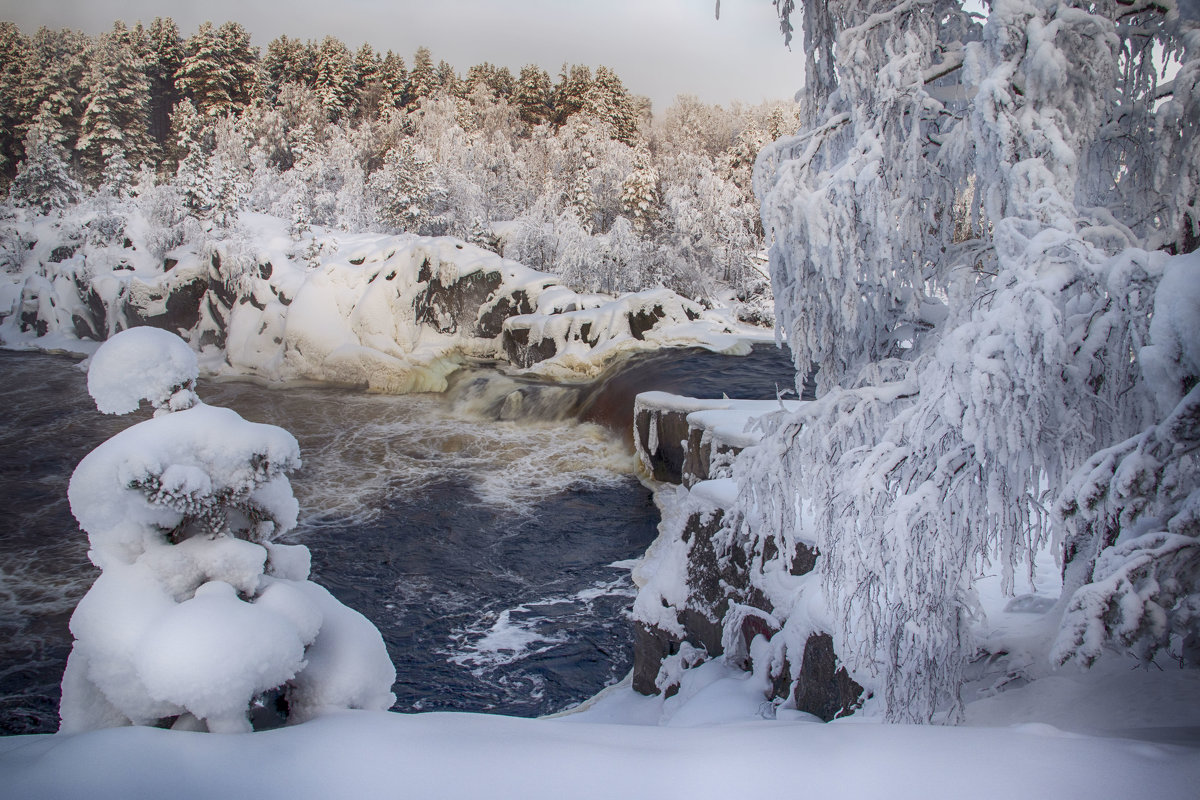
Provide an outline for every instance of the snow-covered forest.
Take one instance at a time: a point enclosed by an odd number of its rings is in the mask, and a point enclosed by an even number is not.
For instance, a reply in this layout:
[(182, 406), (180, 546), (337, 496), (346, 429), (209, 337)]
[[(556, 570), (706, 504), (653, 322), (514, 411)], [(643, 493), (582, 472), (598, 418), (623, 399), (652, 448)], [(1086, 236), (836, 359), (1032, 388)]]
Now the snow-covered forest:
[(556, 80), (535, 64), (513, 72), (484, 62), (461, 74), (422, 46), (411, 59), (364, 45), (355, 52), (332, 36), (317, 42), (278, 37), (260, 49), (240, 24), (205, 25), (186, 39), (170, 19), (158, 18), (148, 26), (119, 24), (100, 36), (42, 28), (28, 37), (10, 23), (0, 23), (0, 179), (7, 188), (9, 205), (0, 259), (12, 271), (25, 247), (14, 214), (62, 214), (65, 238), (121, 244), (125, 220), (137, 215), (156, 231), (158, 256), (183, 242), (236, 237), (239, 212), (267, 213), (288, 220), (296, 238), (312, 227), (457, 236), (554, 274), (577, 290), (617, 292), (662, 285), (697, 300), (736, 305), (747, 320), (770, 324), (769, 285), (758, 256), (764, 244), (750, 174), (759, 148), (796, 126), (793, 107), (781, 104), (725, 108), (682, 97), (652, 120), (648, 100), (631, 95), (611, 68), (564, 64)]

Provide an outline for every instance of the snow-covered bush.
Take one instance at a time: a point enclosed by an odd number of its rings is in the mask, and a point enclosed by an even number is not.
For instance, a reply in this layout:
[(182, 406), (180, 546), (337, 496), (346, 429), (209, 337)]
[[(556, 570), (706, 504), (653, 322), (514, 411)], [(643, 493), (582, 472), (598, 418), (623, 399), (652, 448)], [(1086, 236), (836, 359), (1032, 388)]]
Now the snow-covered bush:
[(297, 441), (280, 427), (247, 422), (233, 411), (204, 405), (196, 396), (197, 361), (194, 352), (175, 335), (153, 328), (134, 328), (115, 335), (97, 350), (89, 367), (88, 389), (102, 412), (127, 414), (147, 399), (156, 415), (118, 434), (83, 458), (68, 486), (71, 509), (90, 539), (89, 558), (103, 571), (73, 614), (70, 628), (76, 640), (63, 678), (62, 731), (79, 731), (126, 724), (168, 726), (222, 732), (250, 731), (253, 719), (298, 722), (333, 708), (387, 709), (395, 699), (389, 689), (396, 675), (378, 632), (369, 621), (308, 580), (308, 548), (275, 542), (296, 525), (298, 509), (286, 474), (300, 465)]

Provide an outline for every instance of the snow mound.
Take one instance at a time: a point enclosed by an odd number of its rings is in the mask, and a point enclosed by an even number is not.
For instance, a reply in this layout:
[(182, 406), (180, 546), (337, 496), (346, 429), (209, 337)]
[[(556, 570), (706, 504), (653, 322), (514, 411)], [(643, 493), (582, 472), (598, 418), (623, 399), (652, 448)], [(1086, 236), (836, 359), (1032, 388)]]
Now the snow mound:
[[(338, 708), (387, 709), (395, 701), (390, 689), (396, 675), (379, 633), (371, 623), (307, 580), (310, 562), (307, 548), (271, 541), (295, 526), (299, 509), (286, 474), (301, 465), (296, 438), (279, 427), (248, 422), (232, 411), (195, 401), (196, 357), (183, 341), (168, 332), (142, 328), (120, 333), (98, 350), (89, 370), (89, 385), (99, 405), (116, 411), (136, 409), (139, 399), (150, 398), (158, 408), (157, 416), (120, 432), (87, 455), (73, 473), (68, 490), (71, 509), (90, 539), (90, 558), (103, 571), (71, 617), (74, 646), (64, 674), (61, 708), (62, 731), (73, 732), (123, 725), (159, 725), (214, 732), (244, 732), (259, 724), (301, 721)], [(123, 394), (115, 378), (123, 371), (138, 377)]]
[(154, 328), (136, 328), (120, 332), (111, 338), (93, 355), (88, 374), (88, 390), (101, 412), (108, 414), (125, 414), (136, 410), (143, 399), (157, 409), (168, 407), (176, 411), (189, 407), (195, 402), (194, 387), (199, 371), (196, 355), (179, 336)]

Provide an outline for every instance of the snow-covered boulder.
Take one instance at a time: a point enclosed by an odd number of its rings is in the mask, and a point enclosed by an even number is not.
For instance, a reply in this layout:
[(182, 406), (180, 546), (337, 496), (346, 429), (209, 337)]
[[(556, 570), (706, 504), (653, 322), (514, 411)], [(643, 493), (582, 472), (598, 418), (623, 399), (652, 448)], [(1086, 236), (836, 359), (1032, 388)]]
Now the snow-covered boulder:
[(135, 410), (141, 398), (151, 400), (157, 416), (124, 430), (86, 455), (71, 477), (68, 493), (72, 511), (90, 539), (89, 558), (103, 571), (71, 617), (74, 646), (63, 678), (62, 731), (77, 731), (128, 724), (167, 725), (218, 732), (249, 731), (253, 717), (300, 722), (330, 708), (388, 709), (394, 700), (390, 688), (396, 676), (379, 633), (370, 622), (309, 581), (308, 549), (273, 541), (296, 526), (298, 507), (286, 474), (301, 465), (296, 439), (279, 427), (248, 422), (231, 410), (200, 404), (194, 393), (196, 355), (175, 335), (144, 327), (119, 333), (97, 350), (89, 368), (89, 390), (102, 410), (118, 414)]

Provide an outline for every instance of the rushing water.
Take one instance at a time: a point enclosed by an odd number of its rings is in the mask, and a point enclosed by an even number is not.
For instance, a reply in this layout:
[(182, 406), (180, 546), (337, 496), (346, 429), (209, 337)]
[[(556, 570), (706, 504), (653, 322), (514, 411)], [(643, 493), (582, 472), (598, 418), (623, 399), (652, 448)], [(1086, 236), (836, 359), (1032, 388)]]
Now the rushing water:
[[(552, 386), (481, 367), (461, 371), (445, 395), (381, 396), (329, 388), (268, 389), (241, 381), (201, 383), (204, 401), (233, 408), (250, 420), (281, 425), (297, 436), (305, 466), (291, 477), (301, 508), (301, 523), (288, 540), (308, 545), (313, 555), (313, 578), (379, 626), (398, 671), (396, 710), (491, 711), (528, 716), (558, 711), (593, 694), (628, 671), (632, 658), (628, 611), (634, 592), (627, 572), (654, 537), (657, 515), (649, 493), (634, 477), (628, 434), (635, 393), (655, 389), (699, 396), (768, 397), (790, 381), (787, 358), (772, 347), (740, 359), (698, 351), (668, 351), (633, 359), (590, 385)], [(69, 358), (0, 352), (0, 402), (8, 412), (0, 429), (0, 733), (48, 731), (57, 728), (58, 685), (70, 646), (69, 615), (97, 573), (86, 559), (87, 544), (68, 509), (65, 486), (76, 463), (97, 444), (141, 418), (100, 416), (86, 393), (85, 378)]]

